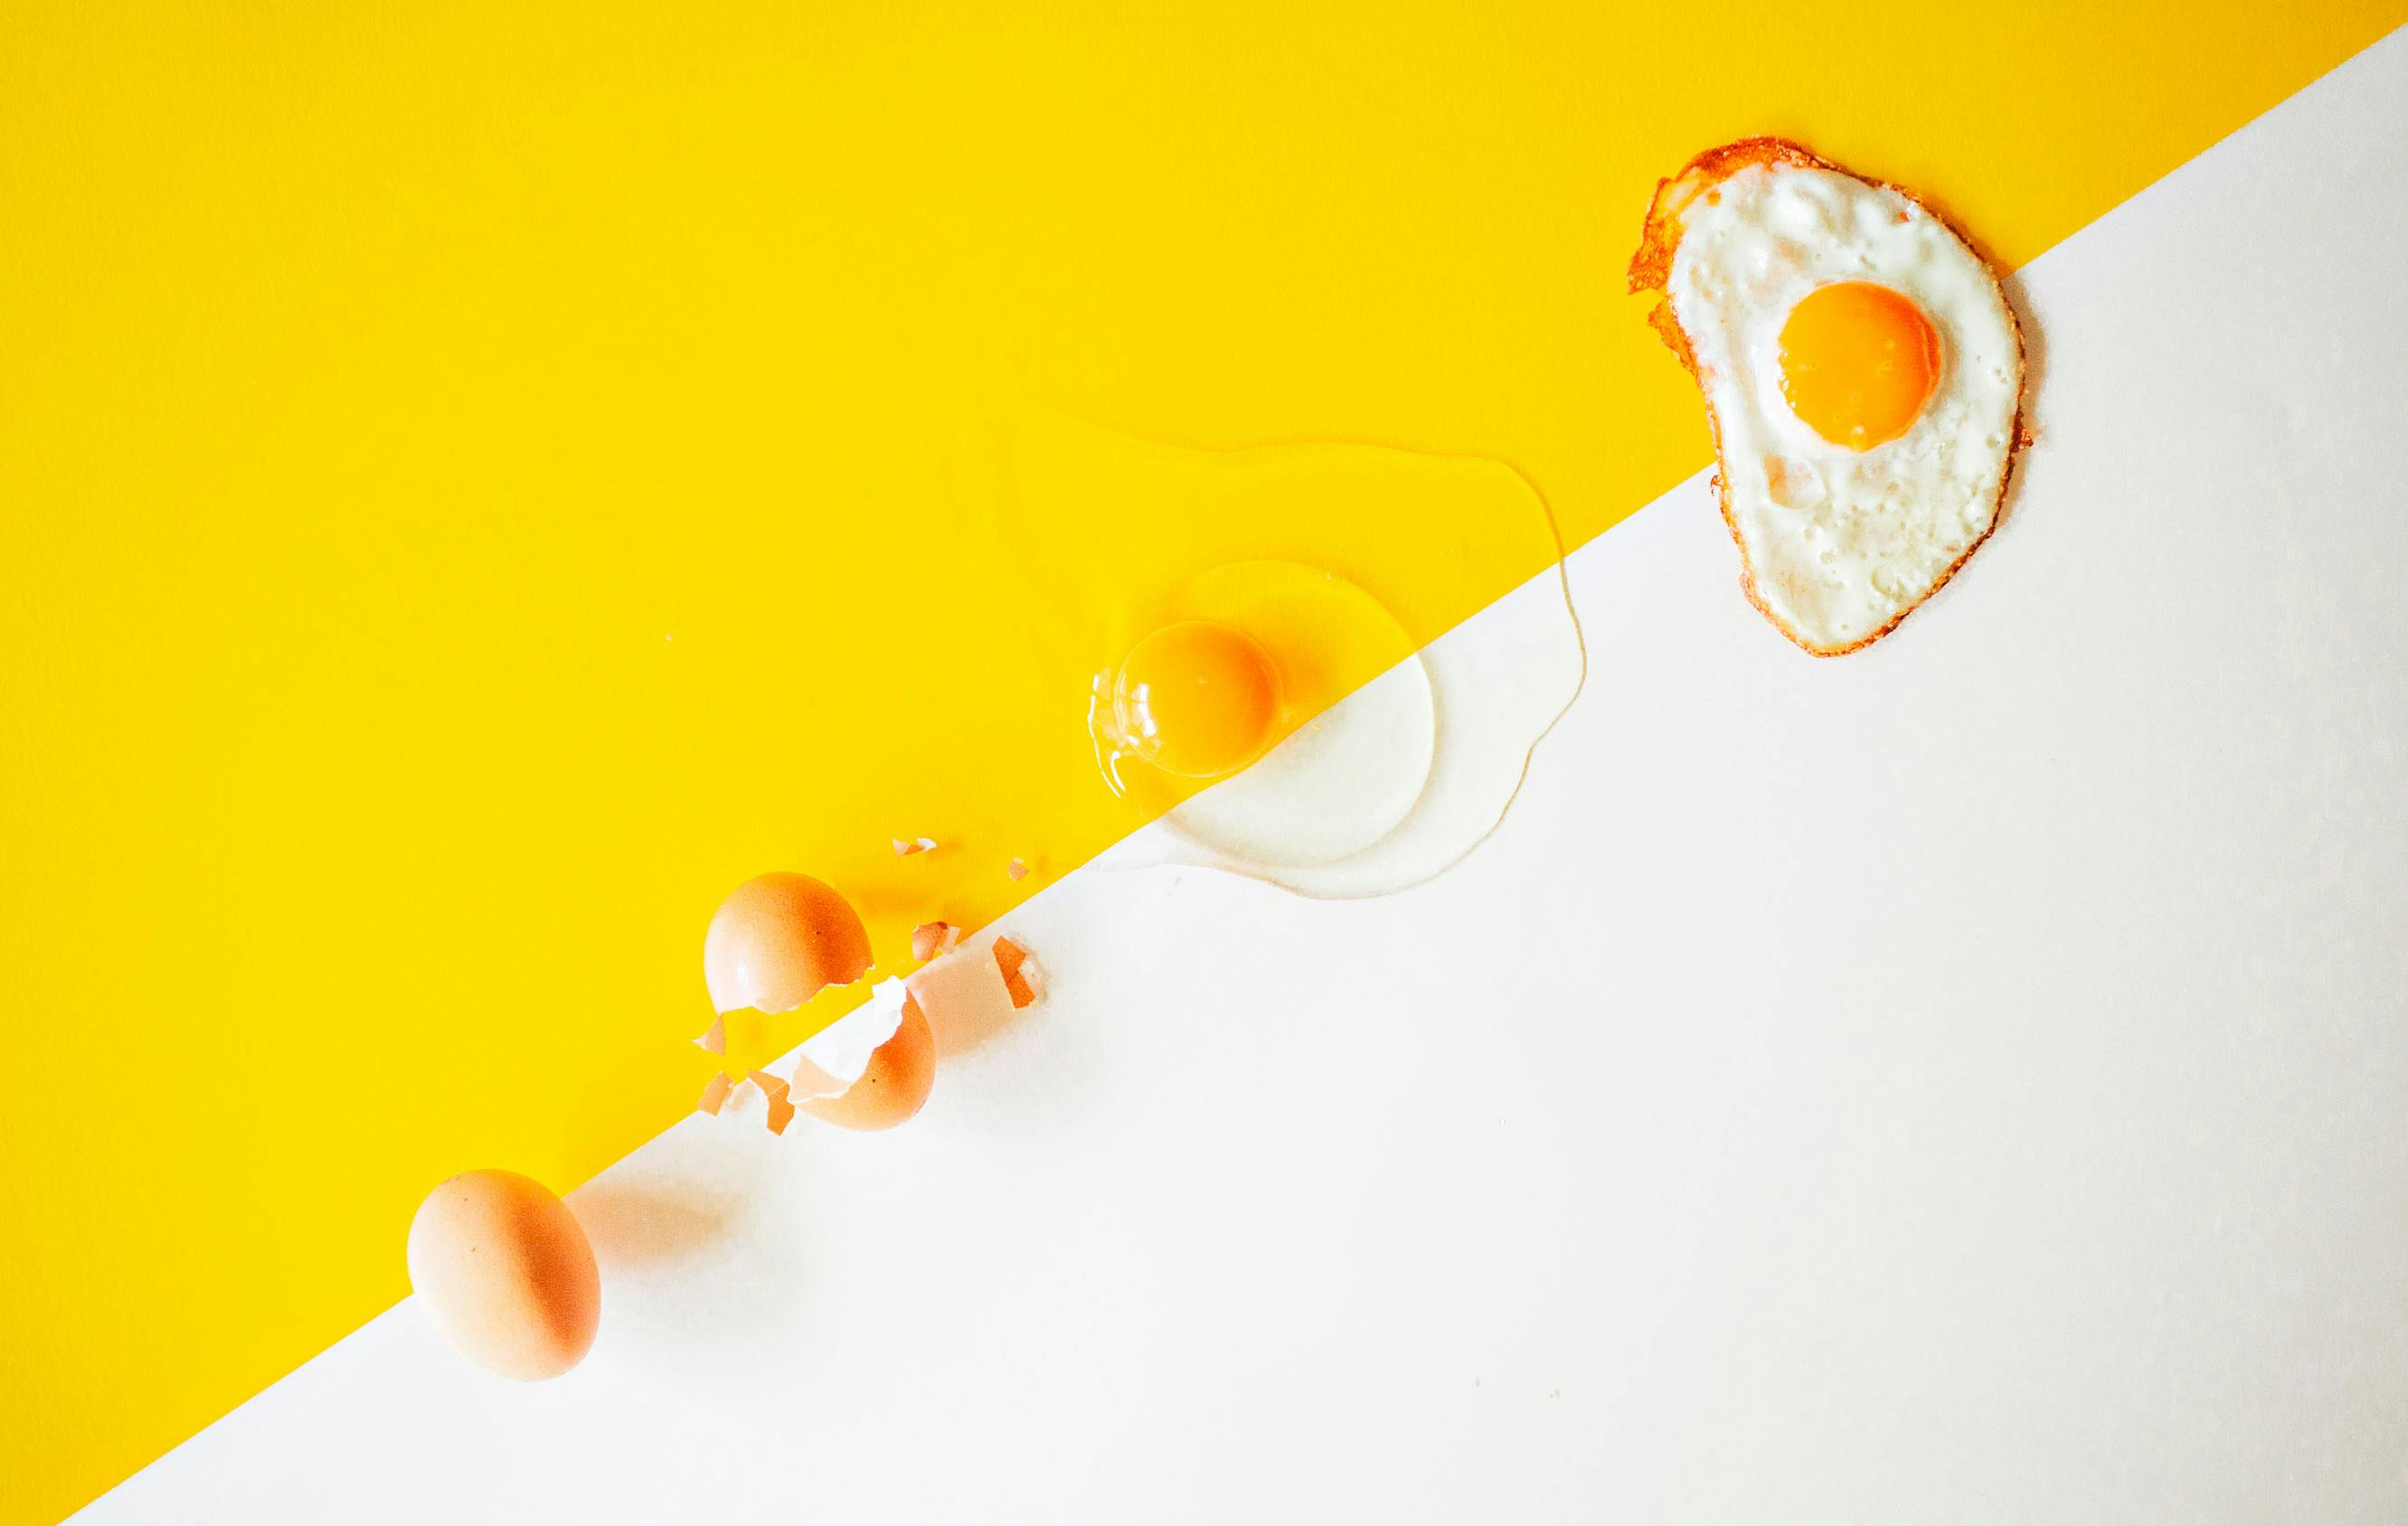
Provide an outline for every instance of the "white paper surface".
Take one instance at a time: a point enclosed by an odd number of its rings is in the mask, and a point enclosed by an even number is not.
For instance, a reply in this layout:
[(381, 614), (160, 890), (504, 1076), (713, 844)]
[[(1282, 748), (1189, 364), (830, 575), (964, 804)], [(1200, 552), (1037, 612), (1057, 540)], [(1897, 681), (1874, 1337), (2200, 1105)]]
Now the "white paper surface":
[[(2397, 36), (2044, 259), (2028, 278), (2042, 342), (2035, 449), (2004, 528), (1943, 594), (1872, 651), (1829, 663), (1803, 658), (1752, 612), (1701, 478), (1573, 558), (1591, 677), (1498, 837), (1436, 884), (1379, 902), (1315, 904), (1210, 874), (1073, 877), (1011, 920), (1052, 974), (1050, 1002), (944, 1070), (925, 1114), (890, 1136), (682, 1123), (573, 1198), (606, 1262), (605, 1326), (589, 1362), (558, 1383), (519, 1388), (466, 1368), (405, 1303), (106, 1498), (90, 1522), (807, 1521), (2400, 1521), (2408, 1506), (2408, 38)], [(1512, 600), (1447, 639), (1512, 642)]]

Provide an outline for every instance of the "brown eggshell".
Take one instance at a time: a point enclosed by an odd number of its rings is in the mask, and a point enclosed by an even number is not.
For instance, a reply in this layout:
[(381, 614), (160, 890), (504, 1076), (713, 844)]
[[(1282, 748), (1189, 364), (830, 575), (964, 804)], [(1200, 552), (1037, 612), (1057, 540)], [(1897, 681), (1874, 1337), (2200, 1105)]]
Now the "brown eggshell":
[(896, 1034), (873, 1052), (866, 1068), (850, 1088), (838, 1095), (797, 1099), (802, 1109), (824, 1121), (855, 1131), (869, 1132), (893, 1128), (918, 1113), (932, 1091), (937, 1057), (933, 1032), (917, 1001), (907, 996)]
[(919, 925), (912, 933), (912, 957), (924, 963), (951, 951), (959, 941), (960, 930), (948, 922), (939, 920)]
[(705, 980), (715, 1010), (724, 1013), (747, 1007), (772, 1014), (793, 1010), (828, 985), (847, 985), (858, 980), (872, 962), (867, 932), (851, 904), (831, 887), (802, 874), (771, 872), (748, 880), (730, 894), (716, 911), (706, 934)]
[(440, 1333), (466, 1357), (495, 1374), (523, 1381), (552, 1378), (577, 1366), (595, 1340), (601, 1310), (598, 1268), (589, 1239), (564, 1202), (541, 1184), (508, 1170), (480, 1170), (449, 1178), (427, 1195), (410, 1224), (407, 1256), (410, 1284)]

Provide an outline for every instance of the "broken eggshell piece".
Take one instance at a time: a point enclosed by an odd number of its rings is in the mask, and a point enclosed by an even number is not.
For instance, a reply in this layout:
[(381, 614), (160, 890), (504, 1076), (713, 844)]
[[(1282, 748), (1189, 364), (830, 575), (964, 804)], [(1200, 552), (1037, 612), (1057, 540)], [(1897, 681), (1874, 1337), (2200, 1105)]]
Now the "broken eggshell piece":
[(932, 1091), (936, 1061), (935, 1042), (926, 1018), (903, 980), (888, 979), (874, 989), (869, 1003), (839, 1019), (798, 1047), (791, 1092), (801, 1109), (821, 1120), (852, 1130), (868, 1132), (893, 1128), (917, 1114)]
[(1008, 937), (998, 936), (993, 943), (991, 950), (1011, 1005), (1015, 1010), (1025, 1009), (1037, 1001), (1037, 990), (1033, 980), (1041, 973), (1030, 963), (1027, 951)]
[[(1012, 1024), (1025, 1008), (1043, 996), (1043, 974), (1023, 946), (1006, 936), (981, 936), (910, 974), (906, 984), (927, 1017), (939, 1055), (953, 1055), (980, 1045)], [(1006, 972), (1007, 964), (1019, 981), (1017, 992)]]
[(947, 922), (939, 920), (922, 924), (915, 928), (912, 936), (912, 957), (919, 962), (924, 963), (952, 951), (958, 945), (961, 935), (960, 929)]
[(766, 1123), (769, 1133), (781, 1135), (795, 1116), (796, 1106), (790, 1096), (790, 1088), (787, 1081), (766, 1071), (754, 1070), (747, 1077), (761, 1091), (767, 1101)]

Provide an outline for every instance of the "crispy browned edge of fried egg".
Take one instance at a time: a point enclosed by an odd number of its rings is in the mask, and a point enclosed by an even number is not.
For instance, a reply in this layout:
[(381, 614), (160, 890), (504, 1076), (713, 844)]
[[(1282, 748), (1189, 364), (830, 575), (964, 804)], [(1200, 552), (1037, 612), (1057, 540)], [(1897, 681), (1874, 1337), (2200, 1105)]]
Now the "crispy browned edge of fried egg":
[(1647, 314), (1650, 325), (1698, 384), (1718, 464), (1713, 484), (1721, 515), (1742, 558), (1741, 590), (1751, 604), (1791, 642), (1815, 657), (1834, 657), (1858, 650), (1887, 635), (1954, 578), (2000, 524), (2019, 453), (2031, 443), (2024, 420), (2028, 382), (2021, 322), (2012, 302), (2003, 303), (2017, 359), (2017, 400), (2008, 436), (2007, 458), (1987, 525), (1928, 588), (1873, 632), (1843, 646), (1816, 647), (1773, 611), (1760, 595), (1754, 568), (1732, 513), (1719, 422), (1688, 339), (1673, 314), (1668, 290), (1670, 268), (1684, 232), (1683, 216), (1697, 200), (1740, 171), (1756, 164), (1781, 164), (1828, 170), (1904, 197), (1945, 227), (1987, 267), (2003, 291), (2009, 273), (1944, 212), (1909, 189), (1857, 175), (1786, 139), (1756, 135), (1699, 152), (1675, 176), (1659, 181), (1649, 207), (1640, 244), (1628, 265), (1628, 289), (1633, 294), (1656, 293), (1658, 299)]

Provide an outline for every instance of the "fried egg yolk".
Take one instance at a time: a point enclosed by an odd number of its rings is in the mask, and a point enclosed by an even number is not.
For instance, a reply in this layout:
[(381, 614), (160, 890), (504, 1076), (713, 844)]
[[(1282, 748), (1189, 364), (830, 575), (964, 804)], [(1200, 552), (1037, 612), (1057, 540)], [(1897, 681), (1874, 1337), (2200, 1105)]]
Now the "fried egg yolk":
[(1262, 644), (1241, 630), (1211, 620), (1187, 620), (1164, 626), (1140, 638), (1119, 665), (1114, 678), (1113, 707), (1117, 725), (1138, 757), (1166, 773), (1190, 778), (1213, 778), (1236, 772), (1262, 753), (1272, 739), (1282, 710), (1279, 673)]
[(1938, 384), (1941, 366), (1940, 338), (1933, 322), (1914, 301), (1892, 288), (1870, 281), (1848, 280), (1820, 286), (1797, 303), (1784, 321), (1778, 343), (1783, 393), (1799, 418), (1826, 440), (1861, 452), (1903, 435), (1927, 405)]

